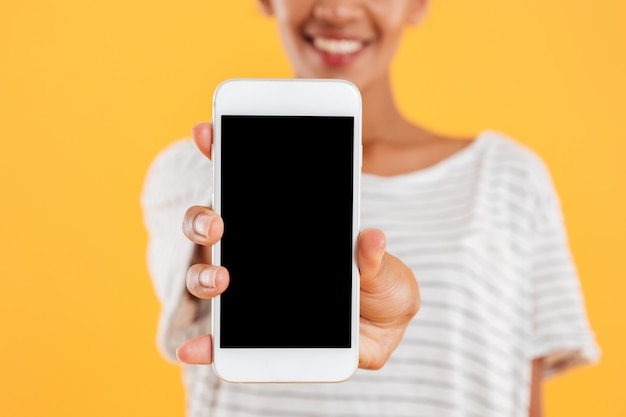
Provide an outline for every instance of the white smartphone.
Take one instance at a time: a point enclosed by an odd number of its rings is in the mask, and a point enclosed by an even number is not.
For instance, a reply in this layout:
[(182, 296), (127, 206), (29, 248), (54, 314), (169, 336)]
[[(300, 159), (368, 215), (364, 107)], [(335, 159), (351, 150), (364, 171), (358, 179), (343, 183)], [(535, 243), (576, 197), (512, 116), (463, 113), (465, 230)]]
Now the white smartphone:
[(230, 285), (224, 293), (213, 300), (212, 311), (214, 372), (223, 380), (239, 383), (311, 383), (340, 382), (350, 378), (358, 367), (359, 291), (359, 273), (356, 262), (356, 245), (359, 229), (361, 154), (361, 94), (351, 82), (332, 79), (230, 79), (218, 85), (213, 98), (213, 208), (224, 220), (224, 236), (213, 248), (213, 264), (226, 266), (230, 273)]

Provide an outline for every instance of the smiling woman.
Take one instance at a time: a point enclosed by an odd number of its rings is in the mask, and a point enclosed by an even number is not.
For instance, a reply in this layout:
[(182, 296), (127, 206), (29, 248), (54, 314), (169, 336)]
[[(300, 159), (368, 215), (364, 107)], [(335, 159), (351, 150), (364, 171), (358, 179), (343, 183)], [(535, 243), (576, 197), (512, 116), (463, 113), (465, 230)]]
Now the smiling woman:
[[(217, 379), (210, 368), (196, 365), (212, 363), (212, 339), (209, 330), (208, 300), (229, 291), (229, 270), (212, 263), (211, 248), (230, 227), (211, 207), (212, 127), (208, 122), (196, 125), (193, 140), (181, 141), (161, 151), (148, 172), (143, 197), (146, 224), (151, 235), (149, 249), (152, 278), (165, 308), (160, 319), (160, 345), (166, 356), (184, 361), (189, 415), (265, 416), (269, 415), (348, 416), (542, 416), (542, 379), (599, 359), (599, 350), (588, 320), (575, 263), (572, 258), (558, 195), (548, 168), (535, 152), (503, 133), (483, 127), (461, 138), (440, 134), (406, 118), (399, 109), (391, 80), (391, 68), (407, 27), (420, 23), (430, 3), (426, 0), (258, 0), (262, 11), (275, 19), (288, 60), (296, 78), (336, 78), (349, 80), (359, 88), (363, 101), (361, 230), (355, 255), (361, 277), (359, 370), (350, 380), (336, 385), (233, 385)], [(335, 288), (326, 278), (335, 265), (326, 265), (323, 256), (313, 270), (319, 272), (319, 308), (324, 309), (324, 293)], [(322, 160), (337, 145), (328, 142), (328, 135), (319, 135), (323, 148), (309, 139), (311, 150)], [(257, 186), (263, 186), (264, 172), (240, 165), (239, 173)], [(259, 269), (259, 279), (274, 279), (267, 271), (284, 265), (280, 252)], [(268, 244), (262, 236), (274, 233), (277, 226), (258, 216), (259, 245)], [(332, 231), (321, 226), (301, 231), (329, 239)], [(187, 241), (179, 232), (181, 218), (185, 227)], [(311, 197), (325, 201), (310, 188)], [(314, 223), (311, 218), (302, 220), (307, 227)], [(251, 219), (260, 212), (251, 207)], [(205, 278), (215, 277), (207, 287)]]
[(409, 24), (417, 24), (425, 12), (428, 1), (421, 0), (384, 2), (380, 1), (368, 1), (365, 7), (357, 7), (349, 2), (322, 2), (307, 0), (297, 2), (261, 0), (260, 5), (265, 14), (276, 16), (280, 36), (286, 53), (292, 66), (295, 76), (302, 78), (338, 78), (349, 79), (362, 89), (372, 77), (388, 77), (389, 65), (397, 49), (405, 28)]
[[(158, 152), (169, 146), (192, 166), (199, 154), (191, 141), (171, 142), (189, 136), (190, 125), (211, 118), (211, 94), (223, 79), (235, 77), (290, 77), (294, 73), (277, 32), (278, 14), (264, 16), (256, 0), (160, 2), (56, 0), (3, 2), (0, 16), (0, 185), (2, 204), (0, 211), (0, 329), (0, 416), (181, 416), (185, 407), (216, 407), (225, 391), (241, 390), (236, 407), (260, 407), (267, 397), (269, 417), (275, 405), (286, 406), (318, 408), (320, 396), (307, 390), (296, 396), (289, 385), (277, 394), (258, 386), (234, 388), (216, 381), (207, 365), (186, 366), (182, 384), (181, 363), (172, 356), (180, 345), (196, 349), (206, 357), (186, 356), (185, 360), (210, 361), (210, 345), (182, 344), (189, 337), (206, 335), (209, 305), (185, 294), (185, 273), (190, 262), (181, 256), (168, 285), (152, 286), (145, 256), (147, 239), (138, 198), (149, 166)], [(477, 137), (486, 126), (509, 134), (537, 152), (548, 166), (559, 195), (589, 317), (602, 350), (601, 362), (556, 378), (542, 378), (546, 416), (626, 417), (623, 375), (626, 368), (626, 279), (625, 165), (626, 145), (626, 55), (624, 51), (626, 1), (543, 0), (531, 2), (432, 0), (422, 22), (407, 24), (390, 71), (395, 100), (408, 119), (448, 136)], [(365, 176), (371, 202), (362, 218), (385, 233), (388, 253), (421, 268), (416, 274), (422, 297), (421, 308), (382, 370), (357, 372), (398, 387), (421, 382), (412, 397), (378, 383), (355, 386), (355, 395), (346, 396), (344, 384), (330, 386), (331, 404), (359, 415), (394, 413), (395, 405), (410, 407), (412, 402), (450, 408), (464, 399), (472, 403), (465, 414), (491, 403), (481, 396), (503, 369), (504, 349), (493, 352), (481, 348), (498, 335), (514, 340), (508, 321), (495, 320), (507, 302), (523, 313), (523, 300), (506, 296), (516, 270), (506, 262), (520, 253), (519, 244), (508, 248), (502, 214), (509, 213), (507, 204), (481, 214), (499, 223), (471, 238), (447, 247), (444, 239), (469, 219), (467, 200), (452, 198), (452, 190), (469, 191), (469, 170), (424, 193), (420, 185), (444, 175), (437, 164), (419, 176), (392, 174), (409, 171), (418, 158), (438, 159), (428, 152), (413, 153), (398, 143), (393, 166), (377, 165), (389, 175)], [(571, 318), (564, 305), (549, 295), (560, 283), (546, 279), (532, 288), (546, 292), (536, 303), (546, 309), (536, 320), (550, 336), (550, 310)], [(193, 201), (203, 213), (209, 201), (210, 168), (200, 157), (197, 174), (189, 176), (203, 194)], [(172, 229), (172, 251), (190, 244), (181, 231), (187, 201), (169, 207), (181, 210), (163, 223)], [(367, 108), (382, 112), (390, 123), (369, 132), (375, 137), (403, 137), (386, 109), (368, 101)], [(352, 33), (358, 43), (389, 35), (380, 19)], [(162, 177), (161, 203), (187, 189), (176, 174)], [(471, 271), (483, 270), (496, 258), (503, 273), (497, 283)], [(449, 334), (465, 349), (452, 360), (437, 360), (445, 351)], [(322, 138), (307, 146), (321, 161), (334, 148)], [(369, 7), (405, 4), (402, 0), (337, 2), (338, 7), (369, 3)], [(443, 250), (463, 249), (472, 269), (462, 268)], [(370, 156), (390, 151), (383, 139), (365, 147)], [(449, 161), (459, 165), (476, 149), (471, 144)], [(330, 283), (323, 277), (310, 288), (322, 298)], [(488, 318), (489, 328), (463, 326), (479, 316)], [(424, 245), (413, 249), (410, 234), (423, 231)], [(158, 317), (160, 348), (167, 340), (167, 362), (155, 346)], [(438, 382), (410, 371), (422, 367), (439, 376)], [(271, 230), (256, 216), (259, 239)], [(408, 203), (413, 199), (434, 205), (429, 211)], [(425, 270), (445, 265), (441, 280)], [(436, 218), (456, 214), (449, 229)], [(525, 191), (514, 186), (507, 197), (522, 197)], [(326, 210), (323, 198), (311, 198), (318, 210)], [(270, 1), (271, 13), (290, 3)], [(382, 412), (376, 409), (385, 398), (391, 405)], [(479, 390), (469, 391), (468, 380), (482, 385)], [(386, 208), (408, 202), (399, 213)], [(402, 192), (397, 196), (390, 181), (397, 181)], [(291, 0), (294, 5), (315, 4), (306, 0)], [(448, 275), (462, 272), (467, 279), (454, 279)], [(524, 217), (515, 217), (518, 233)], [(257, 183), (261, 174), (247, 176)]]

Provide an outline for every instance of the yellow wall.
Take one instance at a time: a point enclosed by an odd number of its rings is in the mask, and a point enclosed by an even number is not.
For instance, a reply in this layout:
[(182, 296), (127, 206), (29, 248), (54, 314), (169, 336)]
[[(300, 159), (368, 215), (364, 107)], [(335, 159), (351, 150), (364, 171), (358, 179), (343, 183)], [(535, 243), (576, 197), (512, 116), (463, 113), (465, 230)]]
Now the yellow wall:
[[(166, 144), (189, 133), (194, 122), (209, 119), (211, 92), (221, 80), (231, 77), (290, 76), (271, 21), (260, 16), (251, 0), (209, 1), (29, 0), (4, 2), (0, 8), (0, 259), (0, 416), (183, 416), (183, 395), (178, 368), (159, 357), (154, 342), (158, 307), (144, 263), (145, 236), (139, 203), (141, 185), (150, 160)], [(546, 384), (546, 406), (549, 416), (626, 416), (623, 376), (626, 370), (626, 162), (626, 30), (623, 21), (626, 5), (622, 0), (595, 1), (569, 0), (492, 1), (434, 0), (430, 15), (421, 27), (411, 30), (401, 50), (395, 73), (401, 103), (409, 117), (447, 133), (469, 133), (485, 127), (502, 130), (534, 148), (549, 164), (561, 196), (591, 320), (604, 353), (600, 365), (576, 371)]]

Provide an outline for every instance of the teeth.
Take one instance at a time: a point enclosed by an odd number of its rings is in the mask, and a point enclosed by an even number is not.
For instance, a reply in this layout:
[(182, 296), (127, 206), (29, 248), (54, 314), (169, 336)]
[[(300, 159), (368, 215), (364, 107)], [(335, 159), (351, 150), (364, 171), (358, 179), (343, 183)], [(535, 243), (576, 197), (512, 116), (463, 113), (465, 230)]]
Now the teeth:
[(354, 40), (318, 38), (314, 38), (314, 43), (315, 47), (323, 51), (335, 54), (345, 54), (352, 53), (358, 51), (362, 46), (362, 42)]

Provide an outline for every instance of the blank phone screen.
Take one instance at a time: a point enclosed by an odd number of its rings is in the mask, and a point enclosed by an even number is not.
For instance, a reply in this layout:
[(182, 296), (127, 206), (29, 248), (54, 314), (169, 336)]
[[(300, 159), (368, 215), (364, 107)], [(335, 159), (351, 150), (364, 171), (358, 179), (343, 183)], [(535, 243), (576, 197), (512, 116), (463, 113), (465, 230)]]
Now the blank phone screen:
[(228, 289), (221, 295), (221, 348), (351, 348), (352, 271), (353, 259), (354, 117), (284, 116), (222, 116), (221, 193), (221, 213), (225, 226), (221, 246), (221, 264), (229, 270), (231, 279)]

